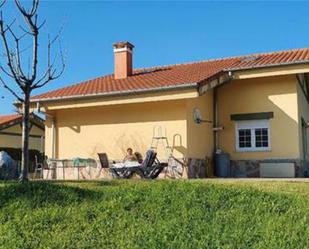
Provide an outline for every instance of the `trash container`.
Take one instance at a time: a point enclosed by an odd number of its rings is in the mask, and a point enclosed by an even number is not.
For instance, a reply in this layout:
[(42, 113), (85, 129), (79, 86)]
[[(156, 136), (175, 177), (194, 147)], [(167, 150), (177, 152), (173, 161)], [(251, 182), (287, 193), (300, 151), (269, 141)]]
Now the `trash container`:
[(230, 163), (230, 155), (227, 153), (216, 153), (215, 156), (215, 175), (218, 177), (222, 177), (224, 178), (229, 177), (231, 176)]

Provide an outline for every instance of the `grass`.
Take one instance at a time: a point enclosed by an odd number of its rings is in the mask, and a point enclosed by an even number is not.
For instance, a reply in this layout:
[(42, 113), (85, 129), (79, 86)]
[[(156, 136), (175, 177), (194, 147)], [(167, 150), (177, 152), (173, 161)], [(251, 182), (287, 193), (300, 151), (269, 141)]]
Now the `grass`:
[(20, 184), (12, 182), (0, 182), (0, 248), (158, 248), (292, 248), (309, 248), (309, 183), (277, 182), (262, 182), (206, 180), (207, 181), (113, 181), (91, 182), (32, 182), (25, 184)]

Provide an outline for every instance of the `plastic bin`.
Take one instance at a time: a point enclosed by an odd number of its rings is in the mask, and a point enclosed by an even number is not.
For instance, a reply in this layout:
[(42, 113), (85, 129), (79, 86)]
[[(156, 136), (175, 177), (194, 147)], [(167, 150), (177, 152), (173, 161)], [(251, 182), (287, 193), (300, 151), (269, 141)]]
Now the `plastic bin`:
[(230, 157), (231, 156), (227, 153), (216, 153), (215, 156), (215, 175), (218, 177), (224, 177), (222, 178), (230, 177), (231, 175)]

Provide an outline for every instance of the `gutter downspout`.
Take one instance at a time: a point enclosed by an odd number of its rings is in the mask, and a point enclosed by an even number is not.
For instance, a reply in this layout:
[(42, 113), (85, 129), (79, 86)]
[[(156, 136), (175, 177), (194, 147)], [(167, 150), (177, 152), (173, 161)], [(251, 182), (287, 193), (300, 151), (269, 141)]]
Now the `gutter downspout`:
[[(221, 127), (219, 127), (219, 113), (218, 94), (218, 88), (219, 88), (226, 83), (231, 82), (229, 81), (233, 80), (233, 73), (230, 71), (228, 71), (228, 78), (217, 86), (216, 85), (213, 89), (213, 134), (214, 152), (214, 156), (219, 148), (219, 139), (218, 132), (222, 129), (217, 129)], [(223, 127), (222, 128), (223, 130)]]
[(216, 153), (218, 152), (219, 146), (219, 132), (225, 127), (219, 127), (219, 112), (218, 93), (218, 88), (227, 83), (233, 80), (233, 73), (230, 71), (228, 71), (228, 78), (218, 85), (213, 88), (213, 141), (214, 147), (213, 156), (214, 160), (213, 161), (213, 173), (215, 176), (216, 168)]

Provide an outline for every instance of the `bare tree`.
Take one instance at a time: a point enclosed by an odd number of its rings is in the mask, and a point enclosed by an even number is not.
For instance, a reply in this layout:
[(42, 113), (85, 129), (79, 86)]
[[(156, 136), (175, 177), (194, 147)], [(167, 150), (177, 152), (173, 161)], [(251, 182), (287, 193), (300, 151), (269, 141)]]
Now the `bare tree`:
[[(61, 30), (52, 40), (48, 34), (45, 54), (47, 53), (44, 65), (39, 60), (39, 37), (40, 31), (46, 22), (45, 20), (39, 23), (38, 14), (39, 0), (34, 0), (30, 3), (30, 7), (26, 8), (19, 0), (15, 0), (15, 4), (18, 17), (8, 24), (4, 19), (2, 10), (0, 14), (0, 32), (3, 45), (4, 55), (6, 62), (5, 66), (0, 66), (1, 73), (0, 78), (0, 84), (17, 98), (22, 107), (22, 113), (23, 117), (22, 126), (22, 149), (21, 170), (20, 181), (28, 181), (29, 153), (29, 133), (30, 97), (33, 90), (40, 88), (44, 86), (51, 81), (60, 77), (64, 71), (65, 67), (64, 56), (59, 42), (60, 63), (56, 55), (52, 57), (52, 48), (54, 44), (59, 38)], [(21, 43), (29, 42), (31, 46), (21, 47)], [(22, 24), (17, 25), (16, 21), (19, 16), (22, 20)], [(5, 0), (1, 2), (0, 7), (2, 9), (5, 2)], [(28, 61), (28, 67), (25, 71), (25, 61)]]

